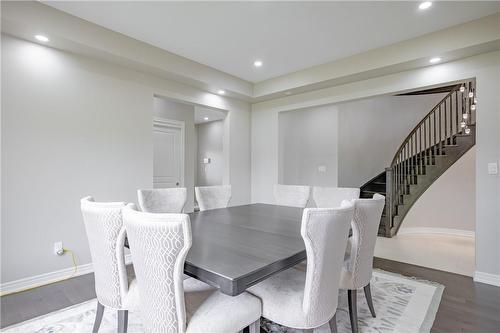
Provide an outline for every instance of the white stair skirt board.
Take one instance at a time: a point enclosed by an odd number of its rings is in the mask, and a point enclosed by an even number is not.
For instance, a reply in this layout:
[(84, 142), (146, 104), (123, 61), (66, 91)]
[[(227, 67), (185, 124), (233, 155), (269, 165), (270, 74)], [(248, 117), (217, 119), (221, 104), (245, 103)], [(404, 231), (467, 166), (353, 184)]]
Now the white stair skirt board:
[[(2, 294), (6, 294), (15, 292), (39, 286), (41, 286), (56, 282), (65, 279), (69, 277), (75, 277), (94, 272), (93, 271), (92, 263), (85, 264), (79, 265), (78, 264), (76, 274), (74, 274), (75, 268), (71, 267), (56, 271), (46, 273), (13, 281), (7, 282), (0, 285), (0, 291)], [(132, 258), (130, 254), (125, 255), (125, 260), (126, 264), (130, 264), (132, 262)]]
[(423, 227), (414, 227), (406, 228), (402, 227), (398, 232), (399, 235), (416, 234), (437, 234), (448, 235), (468, 237), (475, 237), (475, 232), (473, 231), (458, 229), (445, 228)]
[(475, 271), (473, 281), (478, 282), (500, 287), (500, 275), (497, 275), (483, 272)]
[[(437, 283), (405, 277), (400, 275), (375, 269), (371, 283), (372, 295), (377, 318), (372, 318), (364, 297), (358, 297), (358, 311), (360, 331), (366, 333), (403, 332), (408, 333), (425, 333), (430, 331), (438, 309), (444, 287)], [(2, 332), (6, 333), (35, 332), (45, 333), (53, 332), (56, 327), (58, 332), (91, 332), (95, 316), (96, 301), (95, 299), (5, 328)], [(351, 333), (347, 303), (347, 297), (345, 291), (339, 294), (339, 307), (337, 311), (337, 324), (339, 333)], [(99, 333), (107, 333), (116, 332), (116, 311), (105, 310)], [(128, 329), (128, 333), (142, 333), (141, 321), (137, 312), (130, 312)], [(302, 332), (299, 330), (285, 329), (263, 320), (263, 329), (273, 332)], [(329, 333), (330, 329), (327, 324), (315, 330), (315, 333)]]

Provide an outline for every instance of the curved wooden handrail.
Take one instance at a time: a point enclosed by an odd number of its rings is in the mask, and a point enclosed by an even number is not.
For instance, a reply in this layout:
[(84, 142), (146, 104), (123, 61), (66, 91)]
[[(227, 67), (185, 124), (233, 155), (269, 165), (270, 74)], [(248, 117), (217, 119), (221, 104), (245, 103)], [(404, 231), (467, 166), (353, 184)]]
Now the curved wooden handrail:
[(407, 144), (413, 135), (421, 126), (433, 113), (436, 110), (455, 92), (459, 90), (459, 89), (462, 84), (457, 84), (434, 108), (430, 110), (428, 114), (415, 126), (402, 143), (399, 148), (396, 152), (390, 166), (392, 167), (396, 165), (397, 164), (397, 160), (401, 153), (403, 149)]

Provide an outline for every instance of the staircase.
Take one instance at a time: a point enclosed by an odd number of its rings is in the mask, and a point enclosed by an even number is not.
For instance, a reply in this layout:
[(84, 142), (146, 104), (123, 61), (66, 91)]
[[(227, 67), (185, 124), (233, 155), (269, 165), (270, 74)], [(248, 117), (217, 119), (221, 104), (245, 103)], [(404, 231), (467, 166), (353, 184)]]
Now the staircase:
[(396, 234), (405, 216), (416, 201), (430, 186), (441, 175), (475, 144), (476, 131), (475, 120), (476, 94), (474, 80), (451, 86), (447, 95), (416, 125), (403, 142), (395, 154), (391, 164), (386, 170), (361, 186), (360, 198), (371, 198), (375, 192), (386, 196), (386, 203), (379, 228), (379, 236), (391, 237)]

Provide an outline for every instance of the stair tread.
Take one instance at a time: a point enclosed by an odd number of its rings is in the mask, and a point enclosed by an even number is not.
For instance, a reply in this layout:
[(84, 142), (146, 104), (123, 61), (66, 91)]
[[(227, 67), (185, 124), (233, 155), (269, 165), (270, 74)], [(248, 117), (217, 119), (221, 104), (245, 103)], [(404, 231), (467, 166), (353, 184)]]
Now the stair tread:
[(362, 190), (361, 193), (368, 193), (372, 194), (379, 193), (381, 194), (386, 192), (384, 191), (378, 191), (366, 190)]

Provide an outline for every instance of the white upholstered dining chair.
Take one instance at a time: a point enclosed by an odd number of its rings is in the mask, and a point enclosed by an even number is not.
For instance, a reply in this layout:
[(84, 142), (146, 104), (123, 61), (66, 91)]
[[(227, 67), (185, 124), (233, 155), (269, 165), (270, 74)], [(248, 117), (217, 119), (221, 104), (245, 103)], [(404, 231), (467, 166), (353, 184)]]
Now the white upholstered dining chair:
[(81, 200), (81, 210), (88, 239), (94, 272), (95, 282), (95, 289), (98, 301), (95, 321), (93, 328), (93, 333), (98, 332), (105, 307), (118, 311), (118, 332), (123, 333), (127, 332), (128, 310), (134, 310), (138, 308), (138, 294), (136, 280), (128, 284), (123, 248), (117, 250), (117, 242), (122, 231), (123, 223), (121, 210), (126, 204), (122, 202), (112, 202), (108, 203), (94, 202), (93, 197), (86, 197)]
[(197, 202), (201, 211), (227, 207), (231, 198), (231, 185), (222, 185), (220, 186), (211, 186), (195, 187), (195, 193)]
[(350, 222), (353, 216), (353, 206), (346, 203), (343, 207), (333, 208), (306, 208), (303, 213), (301, 229), (301, 234), (304, 241), (307, 255), (307, 261), (306, 272), (291, 268), (271, 277), (248, 289), (248, 291), (261, 299), (263, 308), (262, 313), (263, 317), (285, 326), (297, 329), (312, 330), (330, 322), (331, 331), (336, 333), (336, 311), (338, 303), (338, 297), (339, 283)]
[(376, 240), (381, 218), (385, 203), (385, 197), (376, 193), (372, 199), (356, 199), (351, 201), (354, 205), (354, 216), (351, 225), (353, 233), (350, 239), (351, 248), (349, 255), (344, 262), (340, 283), (340, 288), (348, 291), (348, 298), (349, 310), (352, 332), (358, 333), (357, 308), (357, 289), (364, 288), (365, 294), (370, 311), (373, 317), (376, 316), (371, 295), (370, 282), (372, 275), (373, 259)]
[(187, 188), (162, 188), (160, 189), (137, 189), (138, 201), (140, 209), (145, 212), (156, 213), (181, 213), (187, 201)]
[(309, 200), (311, 188), (309, 186), (285, 185), (278, 184), (274, 186), (274, 195), (275, 201), (277, 205), (294, 207), (305, 208)]
[(259, 333), (260, 327), (261, 303), (259, 299), (247, 293), (232, 297), (221, 293), (215, 288), (193, 278), (183, 279), (183, 271), (185, 259), (192, 243), (191, 229), (189, 216), (185, 214), (156, 214), (137, 211), (132, 203), (123, 209), (124, 221), (140, 292), (140, 312), (145, 332), (150, 333), (177, 332), (200, 332), (235, 333), (250, 325), (250, 333)]
[(332, 187), (320, 187), (314, 186), (312, 190), (312, 197), (315, 203), (317, 208), (339, 207), (343, 200), (347, 200), (358, 199), (360, 195), (360, 188)]

